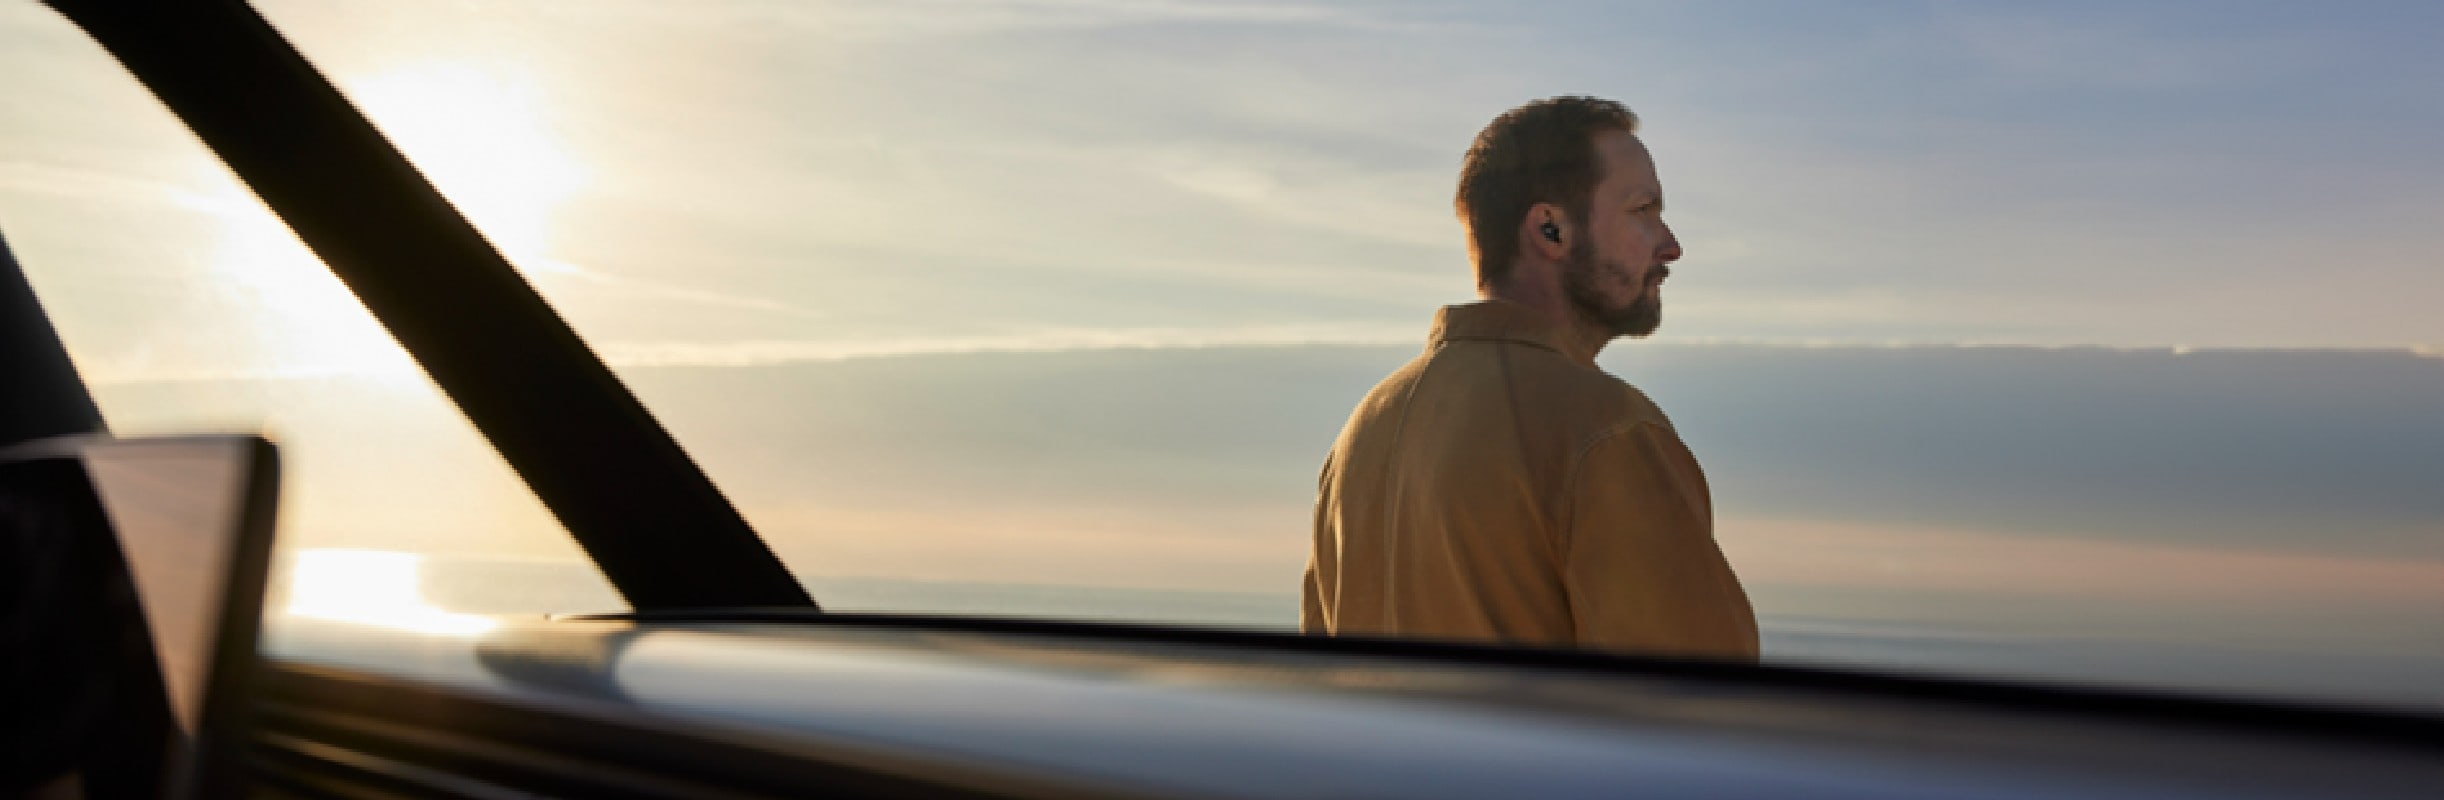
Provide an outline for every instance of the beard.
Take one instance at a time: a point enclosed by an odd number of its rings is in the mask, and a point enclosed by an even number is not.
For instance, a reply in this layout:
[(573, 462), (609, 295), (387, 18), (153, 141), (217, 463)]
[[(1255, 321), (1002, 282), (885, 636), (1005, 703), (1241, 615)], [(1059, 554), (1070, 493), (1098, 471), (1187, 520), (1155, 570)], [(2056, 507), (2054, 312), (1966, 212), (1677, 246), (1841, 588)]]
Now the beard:
[[(1563, 272), (1563, 283), (1566, 295), (1582, 317), (1595, 323), (1615, 336), (1646, 337), (1659, 328), (1662, 315), (1656, 274), (1644, 275), (1636, 297), (1626, 305), (1610, 308), (1598, 285), (1598, 275), (1609, 269), (1620, 275), (1630, 271), (1619, 261), (1601, 261), (1596, 257), (1590, 240), (1583, 238), (1573, 248)], [(1657, 265), (1656, 270), (1667, 269)]]

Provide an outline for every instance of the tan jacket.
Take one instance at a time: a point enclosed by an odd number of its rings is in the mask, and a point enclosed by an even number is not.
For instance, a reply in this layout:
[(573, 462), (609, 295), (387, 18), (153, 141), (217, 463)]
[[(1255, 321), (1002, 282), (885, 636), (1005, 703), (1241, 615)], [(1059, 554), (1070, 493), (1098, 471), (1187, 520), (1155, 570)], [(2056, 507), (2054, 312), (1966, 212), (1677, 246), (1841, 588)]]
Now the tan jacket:
[(1757, 657), (1758, 637), (1751, 605), (1713, 538), (1709, 490), (1701, 469), (1657, 406), (1624, 382), (1572, 358), (1562, 329), (1520, 305), (1490, 301), (1441, 309), (1424, 353), (1382, 381), (1352, 413), (1323, 468), (1315, 513), (1314, 548), (1305, 581), (1301, 628), (1311, 634), (1398, 635), (1749, 660)]

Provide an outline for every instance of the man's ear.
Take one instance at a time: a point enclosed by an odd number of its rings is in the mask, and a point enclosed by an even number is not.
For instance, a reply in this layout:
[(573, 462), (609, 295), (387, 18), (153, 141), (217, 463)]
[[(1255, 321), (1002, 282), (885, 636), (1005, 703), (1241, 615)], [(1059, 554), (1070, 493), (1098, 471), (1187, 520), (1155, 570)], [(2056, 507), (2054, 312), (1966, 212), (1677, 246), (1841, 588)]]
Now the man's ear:
[(1569, 252), (1569, 246), (1577, 232), (1571, 228), (1569, 217), (1557, 204), (1539, 203), (1530, 207), (1522, 219), (1518, 234), (1522, 256), (1534, 251), (1548, 261), (1563, 261)]

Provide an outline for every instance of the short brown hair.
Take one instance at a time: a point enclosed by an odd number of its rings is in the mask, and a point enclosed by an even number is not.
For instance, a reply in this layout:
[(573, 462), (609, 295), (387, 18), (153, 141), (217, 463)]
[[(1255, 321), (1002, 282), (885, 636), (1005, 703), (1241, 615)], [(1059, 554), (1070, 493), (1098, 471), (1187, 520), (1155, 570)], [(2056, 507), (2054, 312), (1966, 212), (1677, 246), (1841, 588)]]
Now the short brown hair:
[(1502, 113), (1480, 131), (1465, 155), (1454, 200), (1455, 211), (1467, 230), (1479, 286), (1488, 286), (1506, 275), (1518, 253), (1517, 226), (1532, 205), (1549, 202), (1563, 206), (1574, 224), (1583, 227), (1591, 193), (1601, 177), (1596, 135), (1613, 130), (1637, 131), (1637, 116), (1619, 102), (1584, 96), (1565, 96), (1537, 100)]

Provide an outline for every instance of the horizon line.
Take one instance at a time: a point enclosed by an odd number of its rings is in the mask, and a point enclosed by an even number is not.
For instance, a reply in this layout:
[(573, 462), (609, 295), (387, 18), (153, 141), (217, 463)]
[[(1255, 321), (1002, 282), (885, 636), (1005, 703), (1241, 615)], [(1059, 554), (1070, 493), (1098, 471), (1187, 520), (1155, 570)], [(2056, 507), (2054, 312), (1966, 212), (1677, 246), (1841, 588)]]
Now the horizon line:
[[(707, 342), (607, 342), (591, 346), (598, 357), (613, 368), (754, 367), (876, 359), (963, 355), (1036, 355), (1138, 351), (1389, 347), (1422, 345), (1425, 337), (1417, 331), (1365, 325), (1307, 325), (1207, 328), (1054, 328), (1013, 334), (865, 339), (762, 339)], [(1695, 337), (1648, 340), (1639, 346), (1770, 348), (1811, 350), (2018, 350), (2162, 353), (2177, 356), (2231, 353), (2298, 353), (2387, 354), (2444, 360), (2444, 346), (2428, 344), (2344, 346), (2319, 345), (2281, 346), (2014, 342), (2001, 340), (1935, 341), (1929, 340), (1742, 337)], [(315, 364), (230, 369), (167, 369), (80, 363), (79, 370), (88, 384), (107, 385), (352, 378), (400, 379), (415, 371), (405, 362), (382, 366)]]

